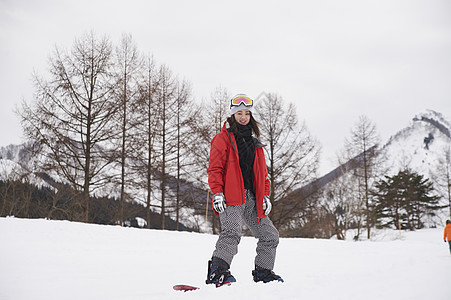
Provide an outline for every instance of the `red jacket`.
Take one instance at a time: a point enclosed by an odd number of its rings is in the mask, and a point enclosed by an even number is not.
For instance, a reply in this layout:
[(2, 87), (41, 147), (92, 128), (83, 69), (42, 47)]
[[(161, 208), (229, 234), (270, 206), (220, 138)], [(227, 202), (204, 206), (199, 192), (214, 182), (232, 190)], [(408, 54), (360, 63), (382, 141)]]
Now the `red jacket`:
[(447, 224), (444, 230), (444, 240), (447, 241), (445, 240), (451, 241), (451, 223), (449, 224)]
[[(221, 131), (211, 140), (211, 145), (209, 162), (209, 166), (207, 170), (208, 176), (208, 183), (213, 194), (223, 192), (227, 206), (241, 205), (245, 203), (244, 181), (242, 175), (239, 163), (239, 157), (235, 138), (233, 133), (228, 131), (225, 122)], [(263, 146), (256, 138), (255, 156), (253, 168), (254, 184), (256, 195), (256, 206), (259, 219), (266, 217), (263, 210), (263, 197), (270, 194), (270, 182), (268, 176)]]

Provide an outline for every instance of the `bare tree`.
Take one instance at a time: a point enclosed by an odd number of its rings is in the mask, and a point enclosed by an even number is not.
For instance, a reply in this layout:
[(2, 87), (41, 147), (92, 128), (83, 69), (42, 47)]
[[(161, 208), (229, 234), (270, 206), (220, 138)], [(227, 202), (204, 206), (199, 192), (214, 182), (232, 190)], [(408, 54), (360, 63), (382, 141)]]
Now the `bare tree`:
[(138, 116), (137, 133), (135, 136), (141, 144), (137, 149), (137, 169), (138, 173), (142, 179), (139, 186), (145, 190), (146, 196), (145, 202), (146, 206), (146, 215), (147, 227), (150, 228), (150, 218), (152, 193), (154, 188), (153, 180), (155, 176), (154, 168), (158, 165), (159, 156), (155, 148), (156, 137), (160, 122), (159, 117), (159, 107), (157, 104), (156, 93), (159, 83), (159, 77), (153, 57), (147, 57), (140, 83), (140, 96), (137, 109), (142, 113)]
[(50, 78), (46, 80), (36, 75), (34, 77), (36, 88), (34, 103), (30, 105), (24, 102), (20, 114), (25, 135), (29, 139), (41, 146), (42, 152), (41, 170), (54, 173), (57, 177), (71, 184), (80, 195), (78, 204), (79, 212), (78, 220), (89, 221), (89, 195), (97, 188), (104, 185), (109, 179), (104, 173), (106, 167), (113, 162), (107, 147), (109, 142), (117, 133), (111, 131), (110, 125), (117, 108), (113, 95), (112, 68), (112, 49), (110, 41), (106, 38), (98, 39), (92, 31), (76, 40), (70, 54), (56, 48), (50, 59)]
[(123, 35), (120, 46), (116, 50), (117, 61), (116, 65), (117, 69), (116, 74), (118, 104), (120, 102), (120, 109), (118, 109), (120, 138), (119, 154), (121, 174), (120, 175), (120, 204), (119, 219), (121, 227), (124, 221), (124, 203), (126, 200), (126, 168), (129, 172), (132, 169), (127, 167), (126, 159), (130, 160), (133, 155), (130, 153), (137, 147), (132, 143), (136, 140), (132, 138), (135, 133), (133, 129), (136, 127), (137, 123), (135, 121), (138, 110), (136, 110), (138, 97), (138, 76), (142, 66), (142, 60), (134, 44), (130, 35)]
[(10, 215), (13, 210), (10, 208), (16, 206), (18, 201), (15, 196), (11, 197), (11, 194), (15, 195), (17, 187), (21, 177), (21, 169), (19, 165), (12, 162), (6, 159), (0, 159), (0, 181), (1, 185), (0, 194), (0, 202), (1, 200), (0, 209), (0, 216), (6, 216)]
[(195, 105), (193, 105), (191, 97), (191, 88), (188, 82), (184, 80), (177, 80), (176, 85), (176, 90), (174, 106), (175, 110), (172, 122), (176, 130), (174, 139), (175, 141), (176, 172), (175, 177), (177, 182), (176, 191), (175, 211), (176, 213), (176, 230), (179, 230), (180, 216), (180, 211), (182, 207), (182, 198), (187, 198), (188, 196), (187, 190), (181, 191), (181, 185), (182, 181), (188, 178), (193, 166), (193, 165), (189, 157), (191, 151), (188, 149), (188, 145), (194, 142), (188, 138), (191, 134), (193, 130), (193, 120), (195, 119), (196, 111)]
[[(207, 110), (206, 113), (209, 130), (209, 140), (211, 140), (216, 134), (220, 132), (225, 121), (229, 115), (231, 96), (227, 89), (221, 86), (217, 86), (211, 94), (210, 100), (206, 106)], [(213, 126), (210, 125), (213, 124)]]
[(373, 221), (372, 211), (371, 213), (370, 192), (371, 186), (378, 177), (377, 168), (380, 162), (377, 160), (378, 156), (378, 149), (380, 141), (375, 124), (369, 120), (366, 116), (360, 116), (358, 121), (352, 129), (350, 138), (345, 140), (345, 149), (349, 156), (348, 159), (352, 159), (357, 156), (359, 157), (359, 163), (352, 171), (353, 176), (355, 177), (358, 183), (359, 191), (362, 191), (365, 208), (367, 234), (367, 238), (370, 239), (370, 231)]
[(362, 196), (359, 192), (359, 185), (351, 175), (351, 169), (352, 165), (341, 159), (346, 156), (341, 156), (338, 160), (340, 175), (335, 179), (329, 182), (321, 194), (319, 204), (320, 209), (326, 210), (328, 215), (330, 216), (329, 221), (333, 221), (328, 224), (328, 226), (333, 227), (332, 232), (337, 235), (337, 239), (345, 239), (349, 228), (353, 228), (357, 227), (359, 232), (361, 228), (362, 218)]
[(436, 170), (432, 177), (436, 184), (440, 187), (442, 196), (448, 200), (449, 209), (450, 217), (451, 219), (451, 148), (449, 147), (443, 149), (443, 156), (439, 158), (437, 163)]
[(267, 143), (267, 147), (265, 147), (268, 166), (268, 173), (271, 184), (271, 201), (274, 205), (272, 216), (273, 222), (279, 226), (290, 221), (288, 216), (292, 216), (293, 207), (289, 207), (279, 201), (287, 196), (295, 189), (307, 183), (316, 177), (316, 173), (319, 162), (320, 147), (318, 142), (311, 136), (304, 124), (299, 124), (297, 117), (295, 106), (290, 102), (286, 107), (281, 97), (275, 94), (263, 94), (255, 100), (256, 118), (259, 123), (263, 144)]
[[(195, 133), (196, 144), (192, 144), (191, 149), (195, 145), (193, 160), (197, 168), (191, 173), (195, 176), (195, 180), (203, 185), (207, 191), (206, 193), (205, 212), (206, 220), (209, 219), (208, 214), (211, 209), (211, 196), (205, 174), (208, 167), (209, 156), (210, 152), (210, 143), (214, 136), (220, 132), (227, 118), (230, 107), (230, 102), (231, 96), (227, 89), (221, 86), (217, 86), (212, 92), (209, 99), (202, 104), (201, 110), (203, 118), (196, 118), (196, 126), (192, 127), (197, 129), (193, 132)], [(211, 215), (212, 230), (213, 234), (216, 234), (220, 225), (219, 219), (213, 212)]]
[(192, 180), (200, 183), (205, 186), (208, 186), (205, 174), (208, 166), (210, 147), (210, 143), (213, 137), (222, 130), (222, 127), (228, 116), (230, 101), (230, 95), (228, 91), (221, 86), (217, 86), (211, 94), (209, 99), (201, 104), (194, 113), (199, 116), (191, 121), (190, 126), (193, 130), (193, 142), (188, 145), (191, 149), (191, 153), (196, 154), (191, 156), (192, 160), (192, 164), (197, 168), (190, 173)]
[(169, 174), (175, 160), (175, 150), (174, 135), (177, 130), (170, 121), (175, 115), (175, 107), (174, 103), (177, 89), (176, 80), (167, 66), (160, 66), (159, 75), (159, 84), (156, 90), (156, 103), (159, 107), (159, 122), (160, 126), (157, 132), (157, 144), (160, 148), (159, 151), (161, 159), (159, 166), (160, 191), (161, 195), (161, 228), (165, 230), (165, 221), (167, 206), (167, 198), (169, 178)]

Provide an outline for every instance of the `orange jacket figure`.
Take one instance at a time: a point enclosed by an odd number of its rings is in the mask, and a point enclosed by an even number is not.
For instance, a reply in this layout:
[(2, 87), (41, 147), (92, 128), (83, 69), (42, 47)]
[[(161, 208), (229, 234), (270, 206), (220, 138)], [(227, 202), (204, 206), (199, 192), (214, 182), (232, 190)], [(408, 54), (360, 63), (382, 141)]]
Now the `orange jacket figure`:
[(444, 230), (444, 241), (447, 242), (445, 241), (451, 242), (451, 221), (449, 220), (447, 220), (445, 229)]

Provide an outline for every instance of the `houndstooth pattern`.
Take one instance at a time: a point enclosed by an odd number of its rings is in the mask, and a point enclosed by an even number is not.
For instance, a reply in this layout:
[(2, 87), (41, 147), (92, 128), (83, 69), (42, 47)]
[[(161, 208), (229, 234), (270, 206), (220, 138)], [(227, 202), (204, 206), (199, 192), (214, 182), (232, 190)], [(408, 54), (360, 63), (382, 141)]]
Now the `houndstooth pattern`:
[(258, 239), (256, 250), (257, 254), (255, 258), (255, 265), (262, 268), (272, 270), (274, 267), (276, 251), (279, 241), (279, 234), (269, 217), (262, 218), (259, 225), (255, 197), (252, 192), (245, 190), (246, 203), (242, 205), (227, 206), (224, 212), (220, 214), (220, 218), (222, 230), (217, 242), (216, 247), (213, 253), (213, 257), (217, 257), (222, 259), (230, 265), (233, 258), (237, 253), (242, 234), (242, 226), (243, 220), (256, 239)]

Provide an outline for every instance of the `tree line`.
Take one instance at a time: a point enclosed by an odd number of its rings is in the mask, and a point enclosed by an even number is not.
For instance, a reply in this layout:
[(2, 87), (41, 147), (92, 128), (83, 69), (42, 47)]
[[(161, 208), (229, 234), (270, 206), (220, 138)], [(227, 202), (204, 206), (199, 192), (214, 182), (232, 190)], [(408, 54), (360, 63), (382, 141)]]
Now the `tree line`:
[[(145, 203), (149, 218), (152, 205), (161, 211), (161, 228), (165, 228), (165, 216), (169, 208), (179, 211), (179, 207), (167, 206), (166, 182), (170, 173), (180, 177), (188, 161), (179, 159), (188, 152), (190, 135), (182, 138), (195, 113), (189, 103), (190, 88), (187, 82), (178, 78), (164, 65), (157, 66), (152, 57), (147, 57), (139, 53), (131, 37), (126, 34), (115, 48), (107, 37), (99, 38), (92, 32), (76, 40), (70, 53), (57, 48), (50, 57), (49, 78), (43, 78), (34, 74), (35, 96), (32, 104), (24, 102), (20, 114), (25, 135), (33, 144), (39, 159), (35, 161), (34, 169), (47, 173), (61, 181), (70, 185), (75, 193), (76, 204), (73, 215), (75, 220), (89, 222), (90, 195), (102, 194), (117, 198), (119, 202), (118, 223), (124, 224), (124, 203), (137, 200)], [(159, 197), (158, 205), (150, 200)], [(177, 203), (180, 195), (176, 193)]]
[[(189, 82), (174, 75), (167, 66), (157, 63), (153, 57), (140, 52), (130, 35), (123, 35), (118, 45), (114, 45), (109, 38), (91, 32), (76, 39), (70, 52), (56, 47), (50, 56), (48, 76), (34, 74), (35, 94), (32, 102), (24, 102), (18, 113), (31, 150), (27, 164), (30, 174), (46, 174), (65, 187), (65, 197), (70, 198), (70, 206), (64, 208), (71, 220), (93, 222), (93, 197), (107, 197), (116, 199), (114, 222), (122, 225), (130, 215), (129, 203), (139, 203), (144, 209), (147, 226), (154, 222), (155, 213), (159, 214), (160, 228), (166, 229), (168, 216), (175, 220), (176, 230), (181, 222), (198, 229), (210, 226), (215, 234), (220, 229), (218, 220), (211, 211), (210, 198), (206, 175), (211, 140), (221, 129), (228, 113), (231, 94), (222, 86), (215, 88), (207, 101), (195, 101)], [(383, 195), (377, 184), (385, 172), (382, 168), (384, 158), (375, 126), (368, 118), (362, 116), (345, 142), (345, 148), (339, 158), (340, 176), (323, 187), (316, 189), (308, 196), (296, 194), (299, 188), (315, 180), (317, 176), (321, 147), (302, 122), (298, 121), (295, 105), (284, 101), (281, 96), (273, 93), (263, 93), (256, 98), (255, 115), (259, 122), (266, 154), (273, 207), (271, 218), (283, 236), (291, 236), (344, 238), (346, 231), (351, 228), (357, 228), (357, 238), (365, 228), (368, 238), (372, 228), (387, 216), (376, 211), (378, 195)], [(345, 163), (357, 157), (359, 162), (352, 166)], [(56, 210), (65, 201), (54, 204)], [(434, 213), (434, 209), (428, 208), (428, 213)], [(416, 228), (423, 223), (417, 221)]]
[[(35, 92), (33, 101), (23, 103), (19, 113), (25, 135), (31, 144), (33, 172), (42, 172), (69, 186), (73, 192), (74, 204), (71, 208), (71, 219), (90, 223), (90, 196), (105, 195), (118, 199), (117, 222), (122, 225), (125, 219), (124, 206), (129, 202), (141, 202), (147, 210), (146, 220), (150, 221), (150, 213), (155, 211), (161, 214), (161, 228), (165, 229), (165, 216), (170, 216), (178, 222), (194, 217), (193, 209), (199, 215), (202, 207), (213, 225), (213, 232), (217, 231), (219, 225), (208, 206), (208, 188), (206, 178), (210, 141), (221, 129), (228, 113), (230, 95), (224, 87), (218, 87), (213, 91), (210, 100), (201, 102), (193, 100), (190, 84), (174, 75), (167, 66), (158, 64), (153, 57), (140, 53), (130, 35), (124, 35), (117, 47), (106, 37), (99, 38), (92, 31), (77, 39), (69, 52), (56, 47), (50, 57), (49, 76), (34, 74)], [(304, 184), (313, 178), (318, 165), (320, 147), (304, 126), (298, 123), (294, 104), (287, 104), (277, 94), (262, 94), (255, 109), (268, 145), (269, 171), (273, 187), (271, 197), (275, 205), (274, 211), (283, 211), (283, 207), (277, 207), (278, 200), (282, 198), (295, 187)], [(199, 197), (199, 189), (206, 195)]]
[[(72, 214), (75, 203), (71, 188), (62, 184), (58, 184), (58, 190), (48, 186), (38, 186), (35, 184), (17, 179), (11, 180), (6, 181), (0, 180), (0, 193), (1, 197), (0, 216), (13, 216), (21, 218), (36, 218), (58, 220), (71, 220), (75, 218)], [(117, 213), (119, 209), (119, 202), (113, 198), (90, 196), (90, 223), (109, 225), (117, 225)], [(137, 222), (146, 218), (147, 213), (144, 206), (136, 202), (126, 202), (123, 208), (125, 219), (124, 226), (141, 228), (143, 225)], [(166, 216), (166, 229), (173, 230), (194, 231), (196, 228), (188, 228), (182, 224), (178, 224), (172, 219)], [(150, 224), (147, 224), (149, 228), (156, 229), (161, 229), (160, 215), (151, 211)]]
[(324, 187), (319, 188), (303, 205), (303, 209), (298, 215), (298, 219), (292, 231), (294, 235), (328, 238), (335, 235), (338, 239), (345, 239), (348, 231), (352, 229), (354, 239), (359, 240), (364, 233), (369, 240), (373, 228), (387, 228), (413, 230), (423, 228), (427, 222), (429, 225), (440, 224), (441, 219), (437, 217), (439, 212), (445, 207), (449, 207), (451, 216), (450, 178), (451, 162), (450, 149), (444, 149), (443, 155), (437, 163), (436, 171), (430, 179), (410, 169), (408, 163), (395, 174), (390, 175), (385, 152), (381, 145), (375, 124), (365, 116), (361, 116), (351, 130), (349, 137), (345, 139), (344, 147), (337, 157), (338, 168), (333, 172), (334, 178)]

